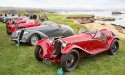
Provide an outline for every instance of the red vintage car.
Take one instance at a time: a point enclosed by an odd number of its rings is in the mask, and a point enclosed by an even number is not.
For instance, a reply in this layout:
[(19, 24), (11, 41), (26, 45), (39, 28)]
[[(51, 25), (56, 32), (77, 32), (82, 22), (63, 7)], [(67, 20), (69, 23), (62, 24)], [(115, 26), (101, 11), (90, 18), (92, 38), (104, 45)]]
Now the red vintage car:
[(38, 61), (42, 61), (49, 64), (52, 62), (56, 62), (60, 63), (61, 67), (63, 71), (70, 71), (74, 70), (77, 66), (79, 62), (81, 56), (91, 55), (95, 55), (101, 53), (105, 51), (109, 51), (107, 52), (111, 55), (113, 55), (117, 54), (117, 53), (119, 49), (119, 41), (118, 43), (119, 38), (117, 38), (113, 32), (109, 30), (105, 29), (101, 29), (103, 30), (96, 31), (92, 31), (82, 32), (82, 33), (80, 32), (84, 30), (81, 30), (75, 35), (69, 37), (57, 39), (58, 38), (52, 39), (53, 38), (49, 39), (43, 39), (39, 41), (36, 43), (36, 47), (34, 53), (35, 57)]
[(6, 28), (10, 25), (14, 24), (15, 23), (26, 23), (26, 19), (20, 18), (12, 18), (14, 19), (9, 19), (6, 23)]
[(28, 28), (38, 26), (42, 25), (41, 24), (41, 22), (36, 21), (38, 20), (31, 19), (29, 20), (27, 20), (26, 23), (19, 23), (15, 22), (11, 24), (10, 23), (7, 27), (7, 32), (9, 35), (13, 33), (15, 30), (23, 28)]

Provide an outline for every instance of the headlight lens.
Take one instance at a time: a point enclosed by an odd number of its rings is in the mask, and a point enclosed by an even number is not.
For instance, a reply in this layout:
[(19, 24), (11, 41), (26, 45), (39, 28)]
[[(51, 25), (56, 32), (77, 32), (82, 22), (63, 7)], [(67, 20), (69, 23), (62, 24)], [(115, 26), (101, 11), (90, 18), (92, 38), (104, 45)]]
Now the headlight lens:
[(64, 46), (65, 48), (67, 44), (64, 40), (62, 43), (63, 48)]
[(20, 31), (16, 31), (16, 37), (22, 32)]
[(53, 39), (51, 38), (48, 39), (48, 40), (51, 45), (53, 43)]
[(26, 33), (25, 31), (23, 35), (26, 36), (28, 34), (27, 30)]

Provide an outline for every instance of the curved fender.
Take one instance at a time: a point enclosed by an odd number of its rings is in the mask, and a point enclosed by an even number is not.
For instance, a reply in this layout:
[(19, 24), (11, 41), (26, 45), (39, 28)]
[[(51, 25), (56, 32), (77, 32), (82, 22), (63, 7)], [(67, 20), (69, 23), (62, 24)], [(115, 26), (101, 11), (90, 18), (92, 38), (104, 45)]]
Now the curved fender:
[(36, 46), (42, 46), (42, 42), (43, 42), (47, 39), (43, 38), (45, 39), (39, 40), (36, 44)]
[(90, 52), (76, 45), (70, 45), (72, 44), (68, 45), (60, 51), (62, 52), (60, 53), (65, 54), (69, 52), (73, 49), (76, 48), (81, 50), (87, 53), (92, 54)]
[(43, 33), (39, 31), (33, 31), (28, 35), (27, 40), (28, 43), (30, 39), (30, 37), (34, 34), (39, 34), (41, 38), (41, 39), (46, 38), (48, 38), (48, 36)]
[(113, 40), (115, 39), (119, 40), (119, 38), (115, 37), (111, 38), (109, 38), (106, 44), (108, 45), (107, 47), (107, 51), (109, 49)]
[(36, 46), (40, 46), (43, 50), (43, 57), (51, 57), (52, 52), (52, 48), (50, 44), (48, 42), (46, 38), (45, 38), (41, 40), (36, 43)]

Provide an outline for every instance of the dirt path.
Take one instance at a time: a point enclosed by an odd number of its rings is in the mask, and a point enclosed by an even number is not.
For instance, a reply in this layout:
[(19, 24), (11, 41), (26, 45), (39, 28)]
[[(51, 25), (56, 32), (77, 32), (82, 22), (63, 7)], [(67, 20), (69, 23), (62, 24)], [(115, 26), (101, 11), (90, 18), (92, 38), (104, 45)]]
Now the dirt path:
[(83, 24), (83, 26), (84, 26), (88, 29), (97, 30), (104, 29), (108, 29), (114, 32), (118, 37), (125, 38), (125, 33), (123, 33), (125, 30), (125, 29), (118, 27), (108, 24), (102, 25), (98, 23), (89, 23), (87, 24)]

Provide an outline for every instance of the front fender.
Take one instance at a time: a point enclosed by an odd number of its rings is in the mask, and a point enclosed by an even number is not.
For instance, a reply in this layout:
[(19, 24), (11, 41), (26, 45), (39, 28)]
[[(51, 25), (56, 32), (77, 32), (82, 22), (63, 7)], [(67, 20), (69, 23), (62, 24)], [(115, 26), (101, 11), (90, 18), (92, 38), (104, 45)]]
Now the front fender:
[(50, 44), (47, 40), (46, 38), (45, 38), (41, 40), (36, 43), (36, 46), (40, 46), (43, 50), (43, 55), (42, 56), (43, 58), (47, 57), (51, 57), (52, 53), (52, 49), (53, 49)]
[(91, 53), (84, 49), (76, 45), (75, 45), (69, 44), (71, 45), (68, 45), (60, 51), (62, 52), (60, 53), (65, 54), (69, 52), (73, 49), (79, 49), (87, 53), (91, 54)]

